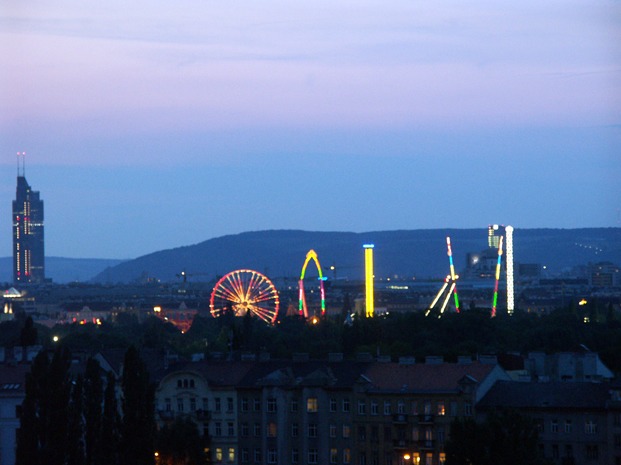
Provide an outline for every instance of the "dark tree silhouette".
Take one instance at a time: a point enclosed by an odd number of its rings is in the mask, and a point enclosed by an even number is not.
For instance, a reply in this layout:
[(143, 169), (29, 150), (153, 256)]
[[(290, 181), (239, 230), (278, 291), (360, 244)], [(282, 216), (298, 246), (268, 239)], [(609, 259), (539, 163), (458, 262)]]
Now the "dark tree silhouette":
[(122, 413), (123, 411), (120, 447), (120, 465), (154, 465), (154, 448), (156, 427), (154, 413), (154, 387), (149, 378), (149, 374), (136, 348), (132, 345), (125, 354), (122, 378)]

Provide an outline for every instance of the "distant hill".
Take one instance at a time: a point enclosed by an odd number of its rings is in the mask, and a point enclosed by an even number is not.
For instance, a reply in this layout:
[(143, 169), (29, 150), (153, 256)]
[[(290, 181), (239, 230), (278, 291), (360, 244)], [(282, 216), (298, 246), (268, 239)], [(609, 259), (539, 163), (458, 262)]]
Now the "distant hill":
[[(52, 257), (46, 257), (46, 277), (51, 278), (54, 283), (82, 282), (89, 281), (108, 267), (113, 267), (124, 261), (117, 259), (83, 259)], [(0, 283), (9, 283), (13, 281), (12, 266), (12, 257), (0, 257)]]
[[(478, 253), (487, 247), (487, 229), (476, 229), (444, 229), (387, 231), (360, 233), (336, 232), (314, 232), (294, 230), (273, 230), (243, 233), (215, 238), (193, 245), (156, 252), (111, 266), (97, 275), (93, 281), (111, 283), (132, 281), (147, 277), (168, 281), (179, 280), (178, 274), (185, 270), (189, 281), (209, 281), (230, 271), (243, 268), (253, 269), (273, 278), (298, 276), (309, 248), (316, 251), (324, 273), (332, 278), (331, 264), (336, 267), (337, 278), (362, 279), (364, 263), (362, 244), (375, 243), (375, 274), (379, 277), (395, 276), (425, 278), (442, 278), (448, 273), (448, 261), (446, 251), (446, 235), (451, 237), (456, 269), (460, 270), (466, 265), (466, 253)], [(582, 229), (516, 229), (514, 233), (515, 263), (538, 263), (546, 266), (551, 276), (578, 265), (606, 261), (621, 265), (621, 228), (586, 228)], [(309, 273), (314, 271), (311, 263)]]

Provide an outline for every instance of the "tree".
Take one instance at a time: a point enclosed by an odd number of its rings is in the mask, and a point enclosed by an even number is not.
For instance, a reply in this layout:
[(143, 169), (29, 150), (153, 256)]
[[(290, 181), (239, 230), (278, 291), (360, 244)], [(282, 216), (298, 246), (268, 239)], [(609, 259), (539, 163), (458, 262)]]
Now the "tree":
[(116, 378), (112, 372), (107, 373), (106, 385), (104, 393), (104, 399), (102, 420), (101, 429), (101, 463), (108, 465), (119, 465), (119, 460), (118, 448), (120, 441), (120, 431), (121, 423), (116, 395)]
[(76, 380), (73, 384), (71, 395), (71, 401), (69, 406), (68, 423), (68, 434), (67, 465), (85, 465), (86, 461), (85, 452), (85, 440), (84, 436), (85, 430), (85, 420), (83, 415), (84, 397), (84, 393), (83, 389), (84, 383), (82, 376), (78, 376)]
[(447, 465), (493, 465), (497, 464), (510, 465), (539, 465), (544, 463), (538, 448), (538, 432), (534, 421), (530, 418), (512, 410), (491, 411), (487, 416), (484, 422), (478, 423), (471, 419), (457, 419), (451, 424), (450, 436), (445, 448), (447, 456)]
[(159, 455), (159, 460), (161, 464), (170, 465), (201, 465), (205, 463), (205, 456), (203, 448), (204, 441), (199, 434), (196, 424), (188, 418), (178, 418), (170, 425), (165, 425), (159, 432), (157, 436), (157, 448)]
[(22, 414), (20, 418), (20, 427), (17, 433), (17, 440), (16, 461), (17, 465), (65, 465), (67, 458), (68, 444), (69, 402), (71, 390), (71, 384), (69, 375), (70, 359), (69, 351), (63, 345), (56, 348), (50, 363), (47, 353), (42, 351), (36, 356), (30, 372), (26, 377), (25, 396), (22, 406)]
[(85, 453), (87, 465), (103, 465), (102, 448), (106, 445), (102, 441), (102, 416), (103, 394), (103, 386), (99, 362), (92, 358), (87, 359), (84, 381), (84, 409), (85, 431)]
[(32, 365), (31, 372), (26, 375), (25, 382), (25, 397), (21, 407), (20, 426), (17, 432), (16, 465), (38, 465), (40, 461), (41, 427), (39, 420), (40, 410), (40, 401), (43, 391), (44, 380), (48, 371), (49, 361), (48, 357), (45, 351), (40, 351), (35, 358)]
[(24, 347), (36, 345), (37, 341), (37, 337), (38, 333), (31, 316), (28, 316), (25, 321), (20, 333), (20, 345)]
[(69, 370), (71, 359), (69, 351), (63, 346), (59, 346), (55, 351), (49, 366), (49, 370), (46, 377), (45, 390), (42, 394), (42, 412), (41, 417), (44, 434), (44, 441), (42, 441), (42, 457), (47, 465), (64, 465), (68, 448), (68, 410), (71, 387), (71, 383), (69, 375)]
[(154, 401), (155, 389), (149, 378), (149, 374), (135, 347), (131, 346), (125, 354), (122, 378), (122, 410), (123, 414), (120, 445), (120, 464), (125, 465), (154, 465), (154, 448), (156, 427)]

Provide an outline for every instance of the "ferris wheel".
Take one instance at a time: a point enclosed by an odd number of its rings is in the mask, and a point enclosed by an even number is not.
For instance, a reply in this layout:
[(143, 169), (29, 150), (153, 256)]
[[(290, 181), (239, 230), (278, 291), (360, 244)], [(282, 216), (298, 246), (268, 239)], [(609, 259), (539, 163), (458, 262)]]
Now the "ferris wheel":
[(265, 275), (252, 270), (243, 269), (233, 271), (223, 276), (216, 284), (211, 294), (210, 303), (211, 316), (218, 317), (228, 310), (232, 311), (235, 316), (244, 316), (249, 312), (269, 324), (273, 324), (278, 316), (279, 304), (279, 295), (274, 285)]

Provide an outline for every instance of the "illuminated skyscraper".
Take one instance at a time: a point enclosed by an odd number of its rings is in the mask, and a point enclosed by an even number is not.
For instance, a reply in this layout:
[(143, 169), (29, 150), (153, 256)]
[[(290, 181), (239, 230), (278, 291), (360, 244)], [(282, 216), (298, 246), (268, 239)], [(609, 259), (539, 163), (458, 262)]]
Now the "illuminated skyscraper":
[[(16, 196), (12, 206), (13, 220), (13, 275), (14, 283), (42, 283), (45, 279), (44, 232), (44, 213), (43, 202), (40, 198), (38, 191), (33, 191), (26, 180), (23, 160), (25, 153), (18, 153), (18, 166)], [(21, 170), (19, 165), (20, 155), (22, 159)]]

